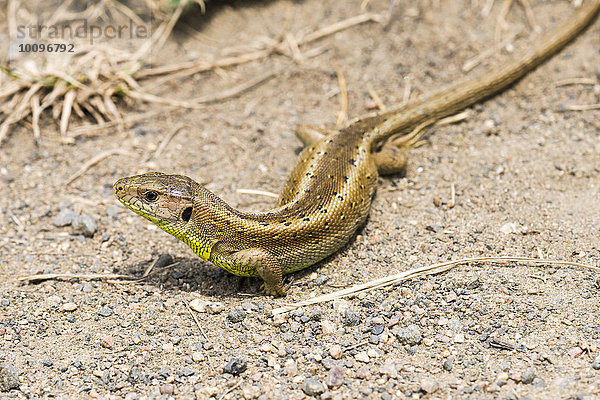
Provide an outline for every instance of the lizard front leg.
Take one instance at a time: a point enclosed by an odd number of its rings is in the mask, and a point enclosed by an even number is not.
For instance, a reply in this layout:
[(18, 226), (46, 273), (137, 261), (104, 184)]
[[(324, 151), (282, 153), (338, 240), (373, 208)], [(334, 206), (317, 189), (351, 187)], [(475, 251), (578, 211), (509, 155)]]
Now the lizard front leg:
[(285, 296), (286, 293), (282, 285), (282, 270), (278, 260), (270, 253), (260, 248), (253, 248), (237, 251), (226, 251), (217, 244), (213, 249), (212, 262), (226, 269), (235, 274), (238, 272), (242, 275), (246, 275), (247, 271), (255, 271), (264, 281), (260, 289), (262, 293), (276, 297)]

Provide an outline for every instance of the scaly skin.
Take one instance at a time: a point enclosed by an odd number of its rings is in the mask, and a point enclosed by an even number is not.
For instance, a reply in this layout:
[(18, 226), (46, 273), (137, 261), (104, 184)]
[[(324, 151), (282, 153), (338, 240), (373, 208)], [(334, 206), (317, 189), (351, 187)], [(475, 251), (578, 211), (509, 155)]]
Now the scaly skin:
[(249, 213), (235, 210), (200, 184), (185, 176), (164, 174), (156, 172), (119, 179), (114, 185), (115, 195), (124, 205), (186, 243), (202, 258), (236, 275), (261, 277), (264, 281), (263, 290), (268, 295), (283, 296), (282, 275), (300, 270), (316, 263), (342, 247), (366, 219), (375, 192), (378, 173), (394, 173), (402, 170), (405, 163), (404, 155), (386, 141), (393, 135), (407, 132), (420, 124), (434, 121), (457, 112), (506, 88), (554, 54), (576, 36), (594, 19), (600, 8), (600, 0), (591, 0), (563, 24), (551, 33), (532, 50), (519, 60), (418, 100), (413, 103), (382, 114), (375, 114), (354, 120), (349, 125), (318, 140), (307, 138), (308, 146), (304, 149), (281, 194), (276, 208), (265, 212)]

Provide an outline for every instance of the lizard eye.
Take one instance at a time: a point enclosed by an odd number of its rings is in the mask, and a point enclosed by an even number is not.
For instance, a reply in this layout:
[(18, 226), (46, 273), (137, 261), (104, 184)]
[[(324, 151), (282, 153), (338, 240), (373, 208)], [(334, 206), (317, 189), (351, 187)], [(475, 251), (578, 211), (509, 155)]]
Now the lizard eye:
[(158, 193), (154, 191), (149, 191), (144, 194), (144, 196), (145, 200), (149, 202), (155, 202), (158, 198)]

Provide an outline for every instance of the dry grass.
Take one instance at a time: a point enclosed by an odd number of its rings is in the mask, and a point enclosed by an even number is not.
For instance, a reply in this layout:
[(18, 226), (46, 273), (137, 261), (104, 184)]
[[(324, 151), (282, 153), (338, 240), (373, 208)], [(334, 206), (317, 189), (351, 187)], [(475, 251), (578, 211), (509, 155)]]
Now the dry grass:
[[(0, 63), (0, 145), (7, 137), (16, 123), (29, 127), (36, 141), (42, 137), (40, 119), (51, 118), (58, 124), (60, 141), (70, 143), (81, 129), (93, 129), (94, 125), (86, 124), (73, 128), (72, 123), (75, 118), (79, 121), (91, 121), (101, 128), (128, 122), (122, 115), (123, 106), (143, 102), (153, 102), (173, 107), (196, 108), (205, 103), (224, 100), (236, 96), (273, 77), (279, 71), (270, 71), (263, 76), (253, 78), (216, 96), (206, 95), (190, 100), (179, 100), (161, 97), (149, 92), (150, 80), (160, 75), (168, 75), (173, 78), (259, 60), (275, 54), (285, 54), (295, 61), (311, 55), (311, 50), (301, 54), (301, 46), (336, 32), (369, 21), (382, 21), (382, 17), (374, 14), (363, 14), (305, 34), (287, 33), (281, 41), (274, 40), (268, 48), (232, 57), (226, 57), (213, 62), (197, 61), (152, 67), (146, 61), (161, 49), (185, 9), (192, 3), (204, 10), (203, 0), (160, 1), (138, 0), (138, 6), (113, 0), (101, 0), (82, 7), (78, 0), (66, 0), (40, 17), (40, 5), (37, 10), (20, 0), (8, 0), (4, 8), (9, 36), (16, 39), (19, 25), (28, 25), (40, 20), (47, 26), (62, 26), (71, 24), (75, 21), (97, 24), (101, 21), (132, 21), (139, 26), (145, 26), (152, 35), (134, 46), (119, 48), (115, 41), (99, 40), (92, 44), (82, 41), (74, 43), (76, 52), (38, 53), (19, 53), (15, 50), (18, 43), (14, 41), (4, 49), (0, 46), (0, 52), (4, 51), (6, 55)], [(151, 26), (135, 11), (142, 8), (155, 20), (155, 27)], [(57, 44), (57, 39), (46, 35), (35, 42)]]

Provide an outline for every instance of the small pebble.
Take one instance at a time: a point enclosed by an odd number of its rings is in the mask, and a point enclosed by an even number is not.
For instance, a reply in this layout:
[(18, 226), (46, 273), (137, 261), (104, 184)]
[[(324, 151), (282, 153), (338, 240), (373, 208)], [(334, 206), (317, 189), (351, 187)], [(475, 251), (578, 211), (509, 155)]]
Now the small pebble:
[(358, 353), (354, 356), (356, 360), (361, 362), (368, 363), (370, 362), (370, 358), (366, 352), (364, 351)]
[(531, 384), (535, 378), (535, 371), (534, 369), (530, 367), (531, 368), (527, 368), (521, 377), (521, 382), (525, 384)]
[(298, 370), (296, 362), (292, 359), (287, 359), (284, 365), (284, 371), (288, 376), (293, 377), (294, 377), (298, 374)]
[(325, 392), (326, 388), (324, 384), (319, 380), (315, 378), (308, 378), (304, 380), (302, 385), (302, 389), (305, 394), (309, 396), (318, 396)]
[(362, 320), (360, 313), (350, 309), (348, 309), (343, 312), (343, 318), (342, 318), (344, 326), (354, 326), (359, 324)]
[(166, 253), (162, 253), (157, 260), (154, 265), (154, 269), (156, 269), (163, 268), (170, 265), (174, 262), (173, 258), (170, 254)]
[(97, 229), (97, 224), (94, 218), (88, 215), (79, 215), (74, 218), (71, 222), (73, 234), (78, 235), (80, 234), (86, 237), (93, 237), (93, 236)]
[(383, 333), (385, 326), (384, 324), (380, 324), (375, 326), (371, 329), (371, 333), (375, 335), (379, 335), (382, 333)]
[(12, 364), (7, 362), (0, 364), (0, 392), (7, 392), (13, 389), (19, 388), (18, 372)]
[(331, 388), (338, 387), (342, 385), (344, 381), (345, 371), (341, 366), (335, 365), (330, 369), (330, 370), (328, 374), (327, 381), (327, 386)]
[(206, 308), (207, 312), (211, 314), (218, 314), (224, 311), (226, 306), (222, 303), (218, 302), (207, 303)]
[(453, 367), (453, 361), (451, 358), (447, 358), (442, 364), (443, 368), (447, 371), (451, 371)]
[(388, 376), (388, 377), (393, 379), (397, 377), (398, 373), (398, 370), (394, 362), (386, 362), (381, 366), (380, 371), (383, 374)]
[(174, 385), (170, 383), (166, 383), (166, 384), (161, 385), (159, 389), (160, 393), (164, 395), (172, 395), (174, 392)]
[(102, 347), (106, 348), (111, 349), (114, 347), (115, 343), (115, 341), (113, 337), (111, 336), (105, 336), (100, 343)]
[(359, 367), (356, 371), (356, 377), (360, 379), (364, 379), (368, 380), (371, 379), (371, 374), (370, 369), (366, 366), (361, 366), (363, 367)]
[(421, 383), (421, 388), (424, 392), (429, 394), (435, 392), (439, 387), (437, 380), (426, 378)]
[(350, 304), (347, 300), (341, 299), (337, 299), (333, 301), (333, 309), (338, 312), (342, 313), (350, 308)]
[(592, 364), (592, 368), (595, 370), (600, 370), (600, 355), (599, 355), (597, 356), (596, 356)]
[(518, 227), (516, 223), (512, 222), (508, 223), (505, 223), (500, 229), (501, 232), (506, 235), (518, 232)]
[(420, 327), (414, 324), (412, 324), (404, 328), (400, 329), (395, 333), (396, 337), (401, 344), (411, 345), (416, 345), (420, 344), (423, 338)]
[(77, 215), (70, 209), (66, 208), (64, 209), (63, 209), (51, 220), (51, 224), (57, 227), (62, 227), (70, 225)]
[(329, 352), (330, 356), (334, 359), (339, 359), (341, 358), (343, 354), (343, 350), (341, 346), (337, 344), (334, 344), (329, 348)]
[(336, 331), (336, 327), (332, 322), (327, 320), (323, 320), (322, 322), (321, 320), (321, 326), (322, 334), (325, 335), (331, 335), (335, 333)]
[(61, 311), (66, 312), (70, 312), (74, 311), (78, 308), (77, 304), (76, 304), (72, 302), (66, 302), (68, 303), (64, 303), (60, 308)]
[(119, 213), (125, 209), (121, 206), (114, 204), (112, 204), (107, 207), (106, 212), (107, 216), (111, 217), (115, 217), (118, 216)]
[(183, 368), (181, 371), (181, 375), (187, 377), (192, 376), (194, 375), (196, 371), (193, 370), (188, 368)]
[(568, 353), (571, 358), (578, 358), (583, 352), (583, 351), (579, 346), (575, 346), (575, 347), (569, 349), (568, 352)]
[(244, 372), (247, 368), (247, 364), (245, 360), (241, 358), (237, 357), (232, 357), (227, 363), (224, 367), (223, 369), (224, 373), (229, 373), (233, 375), (239, 375), (239, 374)]
[(438, 232), (442, 230), (443, 228), (441, 225), (437, 224), (433, 224), (431, 225), (427, 225), (425, 228), (425, 230), (432, 232)]
[(103, 317), (108, 317), (112, 315), (113, 313), (112, 309), (108, 308), (103, 308), (97, 312), (97, 314)]
[(240, 309), (233, 309), (235, 310), (231, 310), (227, 316), (228, 320), (234, 323), (238, 323), (243, 321), (246, 316), (246, 312)]

